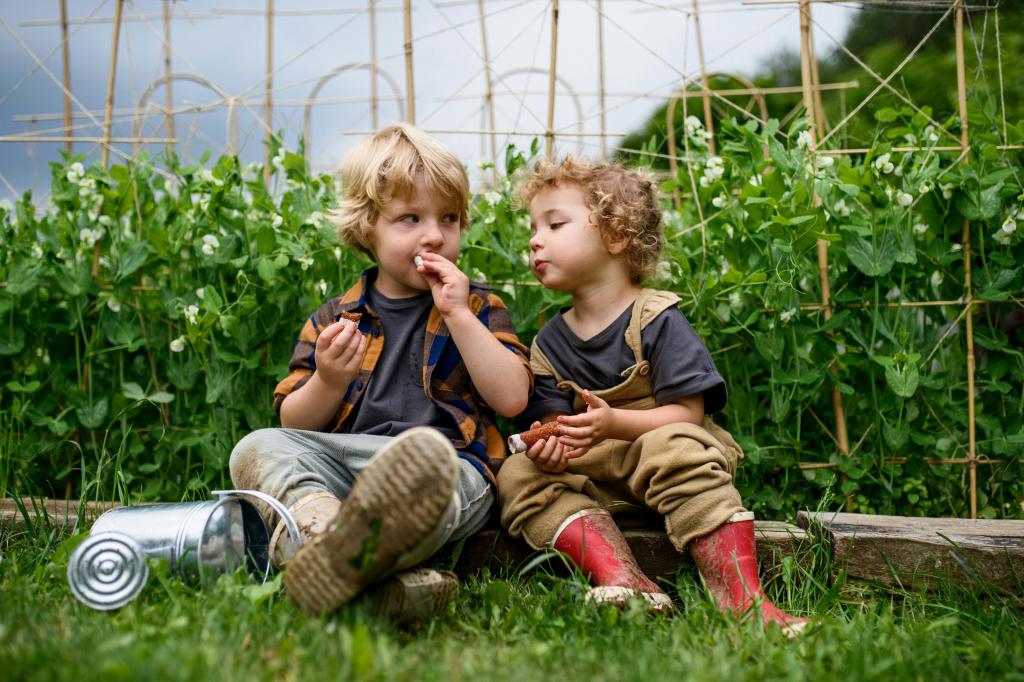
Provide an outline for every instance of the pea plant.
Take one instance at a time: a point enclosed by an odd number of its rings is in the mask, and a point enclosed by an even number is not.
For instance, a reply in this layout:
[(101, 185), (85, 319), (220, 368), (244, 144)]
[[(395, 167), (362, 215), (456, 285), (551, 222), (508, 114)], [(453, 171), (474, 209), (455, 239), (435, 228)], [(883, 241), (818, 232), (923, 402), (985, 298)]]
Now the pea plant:
[[(682, 309), (705, 340), (729, 385), (729, 405), (717, 418), (743, 445), (747, 455), (738, 482), (749, 505), (766, 516), (784, 517), (834, 491), (855, 511), (967, 515), (964, 466), (969, 446), (966, 315), (973, 321), (976, 439), (980, 514), (990, 517), (1024, 515), (1020, 464), (1024, 447), (1024, 358), (1021, 325), (1024, 202), (1020, 163), (979, 134), (968, 158), (936, 150), (939, 136), (920, 113), (883, 109), (876, 139), (867, 155), (811, 154), (802, 121), (783, 132), (774, 120), (763, 126), (722, 122), (713, 156), (699, 120), (686, 120), (687, 155), (678, 175), (664, 179), (665, 247), (653, 285), (682, 295)], [(276, 425), (271, 399), (302, 323), (324, 299), (342, 293), (370, 261), (340, 243), (326, 217), (334, 204), (334, 177), (310, 173), (301, 153), (274, 146), (269, 187), (258, 164), (242, 165), (231, 155), (185, 167), (140, 157), (123, 166), (86, 168), (78, 156), (53, 165), (50, 196), (0, 205), (0, 491), (103, 499), (175, 499), (202, 495), (227, 483), (227, 460), (233, 444), (250, 430)], [(524, 343), (568, 300), (537, 285), (528, 269), (528, 220), (512, 198), (515, 179), (538, 153), (536, 144), (529, 150), (507, 149), (499, 185), (474, 197), (460, 264), (472, 278), (487, 282), (505, 299)], [(832, 317), (822, 311), (818, 245), (826, 242)], [(849, 435), (849, 454), (842, 454), (836, 440), (833, 392), (841, 398)], [(965, 305), (965, 263), (970, 262), (974, 307)], [(911, 141), (929, 151), (899, 154), (896, 148)], [(962, 249), (965, 219), (971, 236), (969, 258)]]

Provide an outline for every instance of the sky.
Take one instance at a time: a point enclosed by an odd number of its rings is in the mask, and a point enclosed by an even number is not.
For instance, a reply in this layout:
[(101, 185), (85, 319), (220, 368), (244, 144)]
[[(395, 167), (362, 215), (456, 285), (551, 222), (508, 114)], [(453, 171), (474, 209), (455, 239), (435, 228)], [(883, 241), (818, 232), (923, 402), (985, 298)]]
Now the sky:
[[(324, 83), (310, 112), (310, 152), (315, 171), (331, 171), (358, 136), (371, 129), (369, 16), (364, 1), (278, 0), (275, 4), (273, 59), (274, 130), (284, 132), (286, 144), (295, 147), (303, 130), (304, 107), (319, 79), (339, 68), (342, 72)], [(228, 150), (229, 118), (225, 98), (233, 98), (238, 152), (244, 161), (262, 161), (264, 79), (267, 53), (265, 3), (236, 0), (178, 0), (172, 3), (172, 72), (205, 78), (212, 89), (190, 80), (174, 80), (174, 107), (206, 105), (207, 111), (177, 113), (174, 128), (180, 157), (193, 162), (209, 149), (215, 156)], [(477, 187), (482, 180), (479, 163), (490, 156), (490, 139), (478, 132), (489, 127), (483, 108), (486, 86), (479, 7), (476, 0), (416, 0), (413, 7), (413, 77), (417, 125), (436, 134), (467, 162)], [(606, 132), (623, 134), (635, 129), (686, 79), (700, 76), (691, 0), (603, 0)], [(525, 147), (546, 128), (551, 38), (550, 3), (540, 0), (483, 0), (495, 99), (495, 143), (500, 152), (509, 141)], [(0, 135), (63, 135), (59, 0), (32, 3), (0, 0)], [(597, 0), (560, 0), (554, 129), (569, 134), (557, 139), (556, 151), (600, 156), (601, 137), (577, 135), (600, 131)], [(700, 0), (700, 23), (707, 71), (754, 75), (779, 50), (799, 50), (799, 18), (796, 4), (764, 4), (766, 0)], [(115, 0), (67, 0), (75, 136), (100, 137), (111, 52)], [(164, 74), (162, 4), (159, 0), (125, 1), (115, 88), (113, 137), (134, 136), (133, 108), (143, 100), (148, 86)], [(403, 119), (406, 78), (401, 0), (377, 0), (379, 125)], [(63, 144), (50, 142), (1, 142), (0, 147), (0, 199), (32, 190), (37, 200), (46, 195), (50, 162), (59, 160)], [(818, 3), (812, 6), (819, 54), (827, 54), (833, 36), (841, 40), (856, 8)], [(150, 111), (138, 121), (142, 137), (165, 138), (164, 114)], [(77, 142), (74, 151), (97, 163), (101, 157), (95, 143)], [(130, 142), (116, 143), (111, 162), (121, 162), (136, 150)], [(163, 106), (166, 92), (161, 84), (149, 100)], [(615, 135), (605, 138), (609, 151), (618, 143)], [(691, 99), (688, 104), (699, 114), (700, 99)], [(161, 144), (142, 146), (158, 154)]]

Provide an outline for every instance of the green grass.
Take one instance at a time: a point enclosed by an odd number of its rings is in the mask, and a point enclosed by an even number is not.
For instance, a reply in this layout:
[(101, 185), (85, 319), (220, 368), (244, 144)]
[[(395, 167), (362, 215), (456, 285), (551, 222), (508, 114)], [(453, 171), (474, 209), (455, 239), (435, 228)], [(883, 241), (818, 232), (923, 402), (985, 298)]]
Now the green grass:
[(640, 609), (621, 611), (584, 602), (581, 582), (538, 568), (521, 577), (512, 568), (503, 575), (464, 579), (459, 599), (444, 616), (414, 629), (399, 629), (374, 614), (368, 604), (356, 603), (327, 618), (310, 617), (296, 609), (284, 595), (235, 575), (201, 590), (183, 584), (158, 566), (140, 598), (114, 614), (93, 611), (76, 602), (68, 590), (56, 532), (39, 529), (32, 533), (0, 534), (0, 680), (218, 679), (223, 680), (296, 679), (441, 680), (717, 680), (768, 679), (919, 680), (1024, 679), (1024, 612), (1019, 597), (997, 597), (976, 585), (968, 589), (949, 584), (934, 593), (895, 593), (846, 583), (842, 576), (829, 586), (820, 567), (809, 572), (792, 563), (768, 589), (783, 607), (816, 617), (820, 625), (798, 641), (788, 641), (778, 632), (724, 618), (704, 597), (691, 570), (681, 569), (672, 586), (679, 612), (672, 617), (649, 616)]

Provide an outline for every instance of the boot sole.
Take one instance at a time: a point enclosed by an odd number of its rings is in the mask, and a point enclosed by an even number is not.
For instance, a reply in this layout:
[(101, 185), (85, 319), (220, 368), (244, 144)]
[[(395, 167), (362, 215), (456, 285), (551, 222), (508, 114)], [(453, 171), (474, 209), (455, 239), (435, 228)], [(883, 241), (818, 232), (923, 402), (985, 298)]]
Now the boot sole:
[(284, 580), (287, 593), (299, 607), (313, 613), (326, 613), (339, 608), (371, 584), (392, 572), (397, 559), (414, 547), (439, 524), (455, 490), (458, 468), (457, 457), (451, 443), (438, 432), (428, 428), (415, 428), (401, 434), (381, 450), (356, 480), (352, 490), (327, 531), (303, 546), (289, 563)]
[(382, 581), (372, 588), (367, 598), (376, 612), (398, 624), (408, 624), (420, 622), (443, 613), (450, 602), (458, 595), (459, 583), (455, 574), (450, 571), (421, 568), (398, 572)]

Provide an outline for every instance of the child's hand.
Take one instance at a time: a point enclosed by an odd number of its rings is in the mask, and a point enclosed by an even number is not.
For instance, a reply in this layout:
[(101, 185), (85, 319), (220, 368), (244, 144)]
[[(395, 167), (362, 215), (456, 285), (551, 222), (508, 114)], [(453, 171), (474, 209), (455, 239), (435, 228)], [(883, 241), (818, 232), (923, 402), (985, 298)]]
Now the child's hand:
[(469, 279), (456, 265), (441, 255), (430, 252), (420, 252), (419, 257), (423, 262), (417, 266), (417, 271), (426, 279), (431, 289), (434, 303), (443, 316), (448, 317), (457, 312), (464, 310), (468, 311), (469, 287)]
[[(561, 473), (567, 468), (569, 458), (566, 454), (567, 449), (558, 443), (557, 437), (553, 436), (546, 439), (535, 442), (525, 453), (541, 470), (547, 473)], [(531, 430), (541, 426), (541, 422), (537, 421), (530, 425)]]
[(356, 324), (348, 320), (341, 320), (326, 327), (317, 339), (315, 352), (316, 374), (324, 384), (336, 390), (344, 390), (358, 376), (359, 370), (367, 345), (366, 336), (358, 332)]
[(582, 395), (587, 405), (586, 412), (574, 415), (562, 415), (557, 418), (560, 425), (558, 442), (567, 449), (566, 457), (571, 458), (582, 456), (592, 447), (606, 439), (611, 438), (616, 428), (616, 412), (602, 399), (585, 390)]

